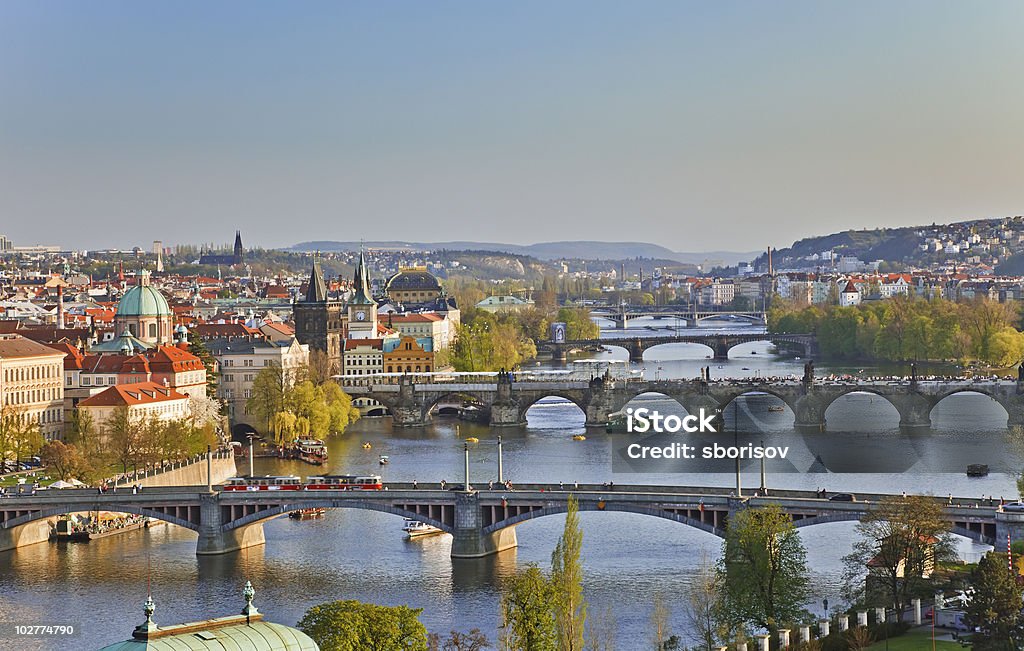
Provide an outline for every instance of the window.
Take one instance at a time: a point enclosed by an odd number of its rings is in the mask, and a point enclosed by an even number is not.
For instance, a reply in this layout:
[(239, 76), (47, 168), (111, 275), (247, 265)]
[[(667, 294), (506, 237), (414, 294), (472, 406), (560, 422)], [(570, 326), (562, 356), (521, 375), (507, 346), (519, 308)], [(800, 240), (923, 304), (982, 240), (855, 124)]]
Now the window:
[(247, 359), (245, 360), (244, 361), (244, 366), (249, 367), (253, 367), (254, 363), (252, 359)]
[(247, 399), (251, 398), (251, 393), (253, 392), (249, 389), (245, 389), (247, 390), (244, 390), (244, 397)]
[(149, 326), (149, 336), (152, 338), (156, 338), (157, 334), (157, 327), (155, 323), (150, 323)]

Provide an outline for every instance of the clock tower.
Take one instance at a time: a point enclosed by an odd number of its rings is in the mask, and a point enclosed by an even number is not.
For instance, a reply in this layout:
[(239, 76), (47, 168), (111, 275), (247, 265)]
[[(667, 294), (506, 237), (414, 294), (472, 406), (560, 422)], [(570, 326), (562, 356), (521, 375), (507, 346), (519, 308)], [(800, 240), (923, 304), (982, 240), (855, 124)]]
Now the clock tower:
[(367, 339), (378, 338), (377, 325), (378, 327), (377, 304), (373, 299), (369, 286), (369, 278), (364, 255), (361, 250), (355, 273), (354, 282), (354, 294), (348, 305), (348, 339)]

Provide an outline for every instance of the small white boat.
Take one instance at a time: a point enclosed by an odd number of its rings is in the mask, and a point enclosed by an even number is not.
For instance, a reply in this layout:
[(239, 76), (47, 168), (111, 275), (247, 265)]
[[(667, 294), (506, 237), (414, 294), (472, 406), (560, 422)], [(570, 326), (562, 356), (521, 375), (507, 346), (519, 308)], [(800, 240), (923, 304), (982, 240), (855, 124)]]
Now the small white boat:
[(412, 520), (407, 519), (404, 523), (402, 528), (405, 533), (407, 538), (410, 539), (443, 533), (441, 529), (420, 521)]
[(389, 464), (389, 456), (385, 455), (379, 455), (379, 464), (381, 465), (385, 465)]

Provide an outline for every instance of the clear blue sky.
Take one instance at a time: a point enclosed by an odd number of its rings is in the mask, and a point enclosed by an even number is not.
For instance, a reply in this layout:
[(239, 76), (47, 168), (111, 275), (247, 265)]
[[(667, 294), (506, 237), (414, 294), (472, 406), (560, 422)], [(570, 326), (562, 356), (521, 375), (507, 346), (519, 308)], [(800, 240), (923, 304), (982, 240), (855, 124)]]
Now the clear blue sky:
[(248, 244), (283, 245), (310, 239), (482, 240), (521, 243), (563, 239), (648, 240), (679, 250), (750, 250), (849, 227), (927, 223), (1024, 213), (1024, 2), (604, 2), (600, 1), (428, 2), (45, 2), (9, 0), (0, 4), (0, 232), (20, 243), (50, 242), (87, 247), (229, 240), (240, 227)]

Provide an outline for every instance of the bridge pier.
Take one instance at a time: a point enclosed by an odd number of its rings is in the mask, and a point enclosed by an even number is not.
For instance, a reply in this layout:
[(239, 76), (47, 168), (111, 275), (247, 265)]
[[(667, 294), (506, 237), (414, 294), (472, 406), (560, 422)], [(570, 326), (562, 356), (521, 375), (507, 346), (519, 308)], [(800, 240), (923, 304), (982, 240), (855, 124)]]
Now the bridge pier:
[(919, 395), (907, 394), (890, 396), (889, 400), (896, 408), (900, 416), (900, 428), (908, 428), (931, 427), (930, 413), (933, 403)]
[(217, 494), (200, 496), (200, 524), (198, 528), (199, 538), (197, 542), (196, 555), (216, 555), (234, 552), (248, 547), (265, 544), (264, 530), (261, 521), (256, 522), (225, 531), (222, 511)]
[(716, 340), (713, 346), (715, 360), (727, 360), (729, 351), (733, 347), (731, 342), (724, 340)]
[(1012, 542), (1024, 541), (1024, 513), (1016, 512), (996, 512), (995, 517), (995, 545), (998, 550), (1000, 545), (1009, 537)]
[(48, 541), (51, 527), (51, 518), (46, 518), (13, 527), (9, 529), (0, 528), (0, 552), (8, 551), (25, 546)]
[(451, 552), (451, 558), (480, 558), (501, 552), (518, 546), (515, 527), (511, 526), (491, 533), (483, 533), (483, 516), (480, 506), (478, 493), (457, 493), (456, 498), (454, 517), (455, 522)]
[(807, 394), (797, 399), (793, 408), (795, 416), (794, 427), (822, 430), (826, 427), (825, 413), (828, 403), (814, 394)]

